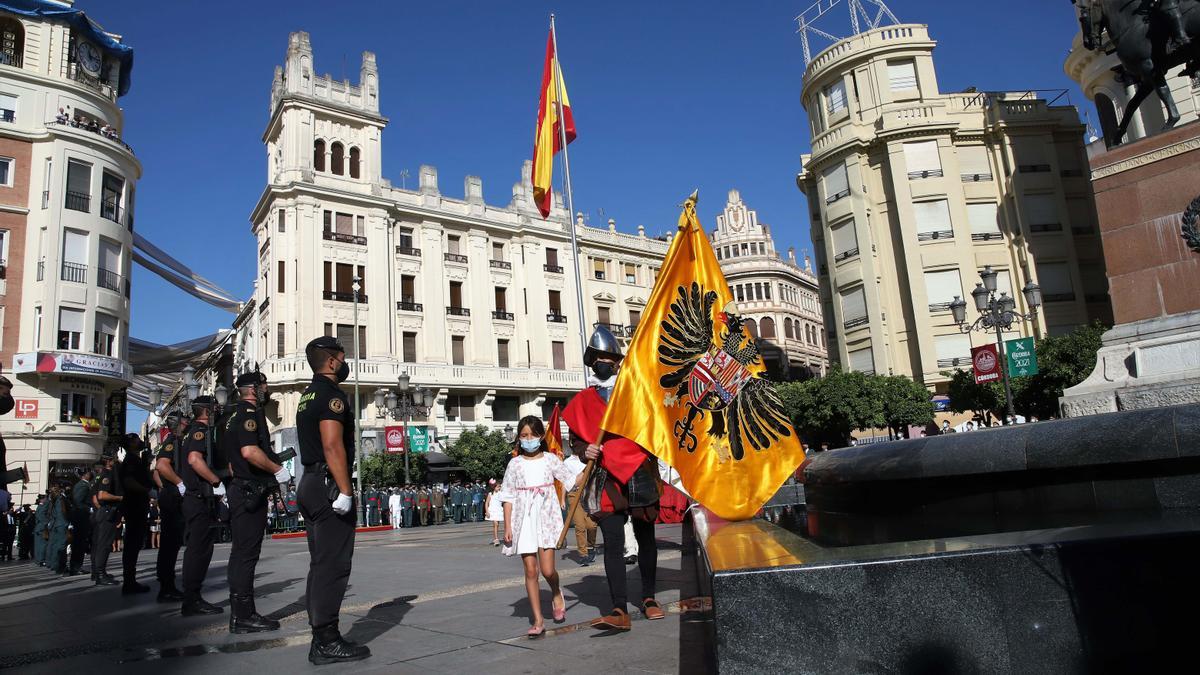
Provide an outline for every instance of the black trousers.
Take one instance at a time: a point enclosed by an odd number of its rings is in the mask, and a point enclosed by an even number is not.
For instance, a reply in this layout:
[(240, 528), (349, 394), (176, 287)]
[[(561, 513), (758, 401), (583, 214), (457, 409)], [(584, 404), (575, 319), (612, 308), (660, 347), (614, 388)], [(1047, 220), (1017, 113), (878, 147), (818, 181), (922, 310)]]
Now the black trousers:
[[(598, 525), (604, 536), (604, 562), (605, 572), (609, 586), (613, 608), (627, 611), (627, 575), (624, 560), (625, 523), (628, 517), (623, 514), (613, 514), (601, 520)], [(654, 524), (635, 517), (632, 521), (635, 538), (638, 544), (638, 565), (641, 578), (641, 598), (653, 598), (655, 594), (657, 565), (657, 545), (654, 533)]]
[(174, 485), (165, 484), (159, 500), (160, 520), (160, 544), (157, 556), (156, 569), (156, 577), (160, 584), (174, 586), (176, 577), (175, 569), (178, 558), (178, 554), (183, 542), (185, 524), (182, 509), (182, 499)]
[(124, 584), (129, 585), (136, 583), (136, 569), (138, 556), (145, 543), (147, 531), (147, 514), (148, 504), (139, 503), (130, 508), (122, 510), (125, 524), (123, 536), (122, 557), (123, 579)]
[(91, 573), (93, 577), (107, 574), (107, 563), (112, 549), (112, 545), (116, 535), (116, 524), (109, 515), (111, 511), (111, 506), (97, 511), (93, 515), (93, 521), (91, 559)]
[(184, 602), (194, 602), (200, 599), (200, 592), (210, 564), (213, 552), (216, 522), (207, 499), (189, 491), (184, 495), (182, 508), (186, 523), (186, 532), (187, 548), (184, 555), (182, 570), (182, 578)]
[(76, 508), (72, 513), (71, 518), (73, 529), (69, 567), (70, 572), (77, 573), (82, 569), (84, 552), (90, 552), (91, 540), (91, 514), (84, 510)]
[(260, 499), (256, 509), (248, 508), (246, 494), (235, 479), (228, 489), (232, 546), (227, 567), (228, 584), (231, 595), (253, 595), (255, 570), (260, 557), (262, 544), (267, 521), (267, 499)]
[(297, 492), (297, 499), (300, 511), (306, 522), (307, 541), (311, 559), (306, 591), (307, 608), (312, 628), (322, 628), (336, 622), (351, 572), (356, 520), (354, 508), (344, 516), (335, 513), (326, 493), (325, 479), (314, 470), (303, 473)]

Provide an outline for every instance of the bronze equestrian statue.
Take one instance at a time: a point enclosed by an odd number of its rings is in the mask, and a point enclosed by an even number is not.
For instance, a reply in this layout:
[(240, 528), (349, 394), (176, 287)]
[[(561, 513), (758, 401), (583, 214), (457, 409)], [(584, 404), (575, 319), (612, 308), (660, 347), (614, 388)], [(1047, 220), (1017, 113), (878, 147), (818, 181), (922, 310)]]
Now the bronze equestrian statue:
[(1111, 40), (1112, 48), (1120, 59), (1125, 83), (1137, 85), (1137, 90), (1125, 109), (1115, 137), (1107, 139), (1110, 145), (1119, 145), (1125, 136), (1133, 114), (1150, 93), (1155, 92), (1167, 109), (1168, 115), (1164, 129), (1172, 128), (1181, 118), (1166, 81), (1166, 72), (1177, 66), (1183, 66), (1186, 74), (1193, 75), (1200, 71), (1200, 40), (1191, 39), (1200, 35), (1200, 0), (1071, 0), (1079, 6), (1085, 48), (1106, 51), (1102, 36), (1106, 29)]

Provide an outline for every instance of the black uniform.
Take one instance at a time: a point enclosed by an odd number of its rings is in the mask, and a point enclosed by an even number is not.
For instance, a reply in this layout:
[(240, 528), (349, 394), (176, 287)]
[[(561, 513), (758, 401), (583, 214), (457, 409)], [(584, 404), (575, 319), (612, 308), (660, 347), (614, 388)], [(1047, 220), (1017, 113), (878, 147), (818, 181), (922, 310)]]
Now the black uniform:
[(331, 420), (341, 423), (347, 466), (352, 467), (354, 454), (353, 417), (347, 397), (334, 381), (317, 374), (301, 398), (297, 410), (297, 431), (300, 454), (304, 470), (298, 489), (299, 509), (306, 522), (308, 543), (311, 557), (306, 596), (310, 624), (314, 630), (336, 625), (341, 603), (349, 580), (355, 535), (356, 514), (353, 508), (345, 515), (338, 515), (332, 508), (331, 497), (333, 480), (329, 474), (319, 429), (321, 420)]
[(115, 502), (99, 502), (99, 493), (103, 491), (114, 495), (118, 494), (114, 473), (111, 467), (101, 470), (95, 481), (92, 492), (94, 496), (93, 503), (96, 507), (92, 515), (92, 549), (91, 570), (93, 579), (100, 581), (108, 577), (107, 564), (116, 532), (116, 524), (120, 517), (120, 513)]
[(91, 482), (82, 478), (72, 487), (72, 508), (70, 512), (70, 519), (73, 529), (70, 560), (68, 569), (71, 574), (77, 574), (81, 571), (84, 553), (90, 549), (91, 530), (92, 490)]
[(229, 460), (232, 476), (228, 494), (232, 545), (227, 571), (231, 596), (252, 596), (255, 570), (259, 558), (267, 520), (267, 504), (274, 481), (273, 474), (252, 465), (241, 455), (241, 447), (255, 446), (262, 450), (273, 460), (265, 418), (256, 403), (240, 400), (236, 405), (234, 412), (227, 418), (222, 439), (224, 454)]
[(184, 442), (180, 465), (176, 470), (184, 482), (186, 489), (182, 499), (182, 510), (186, 523), (186, 548), (182, 569), (182, 580), (185, 606), (200, 602), (200, 591), (212, 558), (215, 532), (215, 498), (212, 487), (192, 469), (188, 461), (189, 454), (196, 451), (207, 460), (209, 428), (207, 424), (197, 421), (192, 423)]
[[(164, 591), (168, 590), (175, 591), (176, 575), (175, 569), (183, 539), (184, 523), (182, 508), (183, 497), (179, 494), (177, 486), (164, 480), (163, 486), (158, 495), (161, 530), (159, 551), (157, 556), (156, 577)], [(179, 474), (182, 465), (179, 439), (171, 432), (157, 448), (156, 460), (168, 460), (171, 464), (172, 470)]]
[(120, 504), (120, 510), (125, 522), (122, 549), (123, 577), (124, 585), (128, 588), (136, 585), (136, 569), (138, 555), (145, 542), (147, 534), (147, 521), (150, 498), (149, 492), (152, 485), (148, 462), (143, 454), (130, 451), (122, 463), (120, 472), (123, 498)]

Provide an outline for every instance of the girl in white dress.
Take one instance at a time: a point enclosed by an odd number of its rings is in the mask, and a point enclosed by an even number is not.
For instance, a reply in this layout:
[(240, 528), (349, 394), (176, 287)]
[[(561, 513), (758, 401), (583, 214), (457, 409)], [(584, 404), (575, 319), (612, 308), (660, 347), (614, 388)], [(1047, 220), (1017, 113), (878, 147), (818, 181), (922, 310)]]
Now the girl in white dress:
[(566, 620), (566, 609), (555, 565), (555, 549), (564, 524), (554, 482), (559, 479), (569, 490), (577, 480), (560, 458), (547, 451), (544, 424), (535, 416), (525, 416), (518, 424), (519, 455), (508, 462), (499, 496), (503, 506), (506, 545), (514, 546), (523, 563), (526, 589), (533, 613), (533, 627), (527, 632), (530, 638), (541, 637), (545, 631), (540, 595), (539, 570), (549, 585), (552, 595), (553, 618), (557, 624)]
[(486, 520), (493, 523), (493, 535), (492, 546), (500, 546), (499, 531), (499, 527), (504, 521), (504, 512), (502, 503), (499, 496), (503, 484), (491, 481), (491, 489), (488, 493), (485, 506)]

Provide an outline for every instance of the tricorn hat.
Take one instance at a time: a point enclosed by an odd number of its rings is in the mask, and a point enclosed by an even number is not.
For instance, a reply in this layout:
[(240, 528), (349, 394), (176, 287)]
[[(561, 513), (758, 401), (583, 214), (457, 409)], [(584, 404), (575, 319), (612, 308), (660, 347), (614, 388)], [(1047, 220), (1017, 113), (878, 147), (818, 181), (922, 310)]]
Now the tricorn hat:
[(624, 358), (618, 340), (606, 326), (597, 326), (589, 339), (584, 356), (584, 364), (589, 367), (600, 357), (609, 357), (619, 362)]

